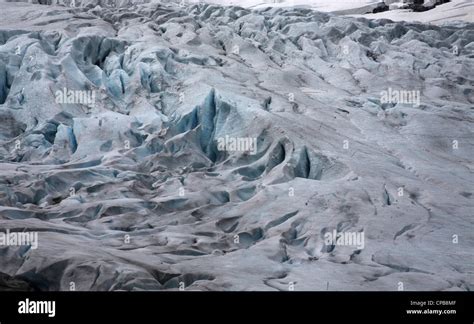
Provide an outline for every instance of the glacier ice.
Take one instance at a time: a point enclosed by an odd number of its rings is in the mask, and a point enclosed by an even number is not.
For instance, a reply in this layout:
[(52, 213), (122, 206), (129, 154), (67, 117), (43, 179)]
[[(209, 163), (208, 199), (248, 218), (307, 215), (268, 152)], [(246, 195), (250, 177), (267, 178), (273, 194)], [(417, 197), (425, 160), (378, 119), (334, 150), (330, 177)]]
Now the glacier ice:
[[(17, 246), (0, 246), (0, 288), (9, 289), (68, 290), (72, 281), (78, 290), (144, 290), (179, 289), (181, 282), (189, 290), (287, 290), (290, 282), (298, 290), (376, 290), (397, 290), (402, 281), (406, 290), (472, 290), (474, 283), (473, 193), (474, 23), (434, 25), (339, 16), (303, 8), (264, 8), (253, 10), (240, 7), (199, 4), (181, 6), (172, 2), (76, 0), (74, 8), (65, 0), (0, 3), (0, 78), (0, 229), (38, 232), (38, 249), (25, 251)], [(345, 232), (364, 233), (364, 247), (324, 244), (324, 234)], [(218, 138), (256, 138), (255, 155), (241, 150), (218, 150)], [(420, 104), (381, 99), (384, 91), (416, 91)], [(57, 100), (56, 92), (66, 90), (77, 96), (93, 92), (93, 102)]]

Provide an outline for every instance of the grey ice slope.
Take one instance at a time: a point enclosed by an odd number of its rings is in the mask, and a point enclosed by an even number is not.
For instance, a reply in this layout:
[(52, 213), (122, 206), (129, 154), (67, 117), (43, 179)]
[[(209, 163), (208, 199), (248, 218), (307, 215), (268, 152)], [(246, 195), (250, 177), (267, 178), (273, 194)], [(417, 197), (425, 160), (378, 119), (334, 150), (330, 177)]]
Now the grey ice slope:
[[(474, 24), (435, 26), (338, 17), (302, 9), (271, 9), (252, 11), (237, 7), (137, 3), (108, 8), (105, 1), (76, 1), (77, 7), (0, 3), (0, 160), (0, 228), (39, 232), (39, 248), (0, 246), (0, 289), (68, 290), (72, 281), (78, 290), (135, 290), (178, 289), (180, 281), (190, 290), (287, 290), (291, 282), (297, 290), (397, 290), (402, 282), (405, 290), (470, 290), (474, 289), (473, 183)], [(365, 232), (365, 248), (324, 245), (322, 234), (331, 230)], [(258, 137), (257, 155), (217, 150), (218, 137)], [(55, 92), (64, 89), (94, 91), (95, 106), (56, 103)], [(381, 103), (381, 93), (389, 89), (421, 92), (421, 106)]]

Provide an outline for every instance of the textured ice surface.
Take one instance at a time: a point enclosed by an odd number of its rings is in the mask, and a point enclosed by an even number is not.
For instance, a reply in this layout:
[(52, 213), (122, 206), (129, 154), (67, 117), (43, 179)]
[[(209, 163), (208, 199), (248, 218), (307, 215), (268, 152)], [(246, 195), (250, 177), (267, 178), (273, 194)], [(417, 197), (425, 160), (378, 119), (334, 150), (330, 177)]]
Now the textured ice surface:
[[(183, 6), (153, 3), (108, 5), (106, 0), (75, 1), (76, 7), (0, 2), (0, 228), (12, 231), (38, 232), (38, 247), (0, 246), (0, 289), (69, 290), (73, 281), (77, 290), (147, 290), (162, 289), (241, 290), (397, 290), (470, 290), (474, 288), (473, 184), (474, 25), (469, 23), (438, 26), (343, 17), (297, 8), (249, 9), (208, 5)], [(257, 154), (218, 150), (218, 138), (257, 138)], [(324, 244), (324, 234), (333, 231), (364, 234), (364, 247)], [(58, 92), (71, 90), (83, 95), (93, 94), (94, 102), (58, 100)], [(382, 93), (410, 93), (419, 91), (419, 100), (384, 102)]]

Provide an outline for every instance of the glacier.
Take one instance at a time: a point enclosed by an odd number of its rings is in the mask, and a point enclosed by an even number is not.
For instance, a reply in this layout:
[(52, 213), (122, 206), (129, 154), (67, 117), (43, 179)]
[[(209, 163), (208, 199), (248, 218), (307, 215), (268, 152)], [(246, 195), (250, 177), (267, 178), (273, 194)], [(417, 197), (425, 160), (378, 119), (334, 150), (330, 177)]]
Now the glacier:
[[(202, 3), (181, 5), (170, 1), (40, 0), (35, 3), (0, 1), (0, 227), (1, 231), (38, 233), (38, 246), (0, 246), (0, 290), (97, 290), (290, 290), (441, 290), (474, 290), (474, 188), (474, 23), (457, 21), (440, 25), (342, 16), (299, 7), (249, 8)], [(363, 244), (325, 244), (326, 233), (363, 235)], [(255, 151), (219, 148), (219, 140), (229, 138), (255, 141)]]

